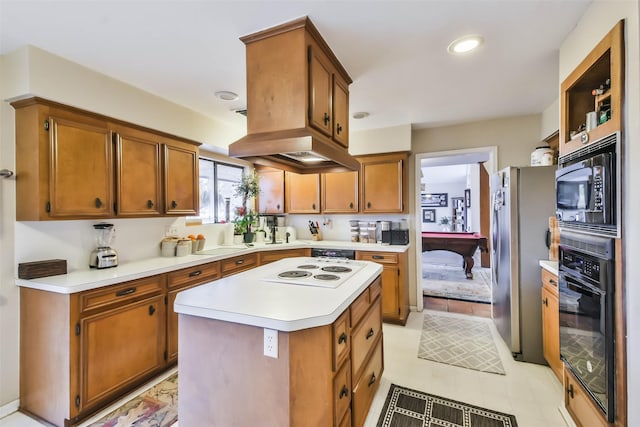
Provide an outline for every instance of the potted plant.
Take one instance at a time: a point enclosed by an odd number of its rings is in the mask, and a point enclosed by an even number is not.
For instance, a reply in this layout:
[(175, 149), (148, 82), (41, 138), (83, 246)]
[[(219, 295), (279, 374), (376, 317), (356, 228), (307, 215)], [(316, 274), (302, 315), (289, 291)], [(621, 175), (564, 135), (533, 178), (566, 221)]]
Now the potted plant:
[(256, 216), (253, 210), (247, 208), (247, 203), (249, 199), (253, 199), (259, 192), (259, 177), (254, 169), (251, 173), (243, 174), (242, 179), (235, 187), (235, 194), (241, 197), (242, 202), (242, 206), (236, 208), (236, 217), (234, 223), (234, 234), (241, 234), (245, 243), (249, 243), (253, 241), (254, 237), (251, 227), (254, 223)]
[(446, 232), (450, 232), (451, 230), (451, 218), (447, 216), (443, 216), (442, 218), (441, 216), (440, 222), (439, 222), (442, 227), (442, 230)]

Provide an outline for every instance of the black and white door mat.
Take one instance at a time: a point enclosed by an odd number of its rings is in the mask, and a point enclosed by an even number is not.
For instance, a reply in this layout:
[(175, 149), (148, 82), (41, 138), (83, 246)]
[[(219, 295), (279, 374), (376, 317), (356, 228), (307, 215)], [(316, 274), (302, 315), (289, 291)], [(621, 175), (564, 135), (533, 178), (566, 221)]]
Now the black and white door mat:
[(517, 427), (517, 422), (515, 416), (471, 405), (399, 386), (392, 384), (388, 393), (387, 398), (376, 427), (379, 427), (503, 427)]

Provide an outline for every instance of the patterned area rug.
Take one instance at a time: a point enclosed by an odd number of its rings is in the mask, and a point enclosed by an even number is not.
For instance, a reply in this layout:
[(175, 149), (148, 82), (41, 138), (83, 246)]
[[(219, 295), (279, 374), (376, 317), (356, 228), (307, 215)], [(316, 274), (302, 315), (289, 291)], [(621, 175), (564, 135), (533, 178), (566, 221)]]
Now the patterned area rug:
[(472, 269), (473, 275), (473, 279), (467, 279), (464, 271), (461, 266), (454, 266), (442, 264), (423, 263), (422, 268), (422, 283), (423, 295), (428, 296), (476, 302), (487, 303), (491, 303), (491, 283), (490, 268), (475, 267)]
[(456, 427), (518, 427), (515, 416), (475, 406), (402, 387), (392, 384), (376, 427), (435, 427), (439, 426)]
[(117, 409), (102, 418), (98, 421), (89, 425), (88, 427), (168, 427), (177, 422), (178, 414), (178, 376), (177, 372), (145, 392), (132, 399)]
[(423, 326), (418, 353), (419, 358), (481, 371), (505, 375), (505, 373), (488, 323), (489, 319), (455, 317), (451, 316), (442, 316), (424, 312)]

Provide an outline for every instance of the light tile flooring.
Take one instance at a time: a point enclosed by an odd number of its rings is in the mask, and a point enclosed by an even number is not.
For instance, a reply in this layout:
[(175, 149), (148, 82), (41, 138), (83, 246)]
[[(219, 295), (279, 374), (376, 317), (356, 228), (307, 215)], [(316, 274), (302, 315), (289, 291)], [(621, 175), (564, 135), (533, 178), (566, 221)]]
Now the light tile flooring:
[[(411, 312), (406, 327), (384, 324), (384, 356), (385, 368), (379, 389), (375, 397), (365, 427), (375, 427), (391, 383), (479, 406), (515, 415), (519, 427), (567, 427), (559, 409), (562, 397), (562, 386), (548, 367), (514, 361), (508, 349), (497, 333), (490, 319), (483, 319), (490, 324), (507, 375), (491, 374), (429, 361), (417, 358), (417, 353), (423, 317), (423, 313)], [(0, 427), (41, 427), (43, 426), (18, 412), (0, 420)], [(451, 316), (466, 316), (458, 313), (437, 312), (441, 314)]]

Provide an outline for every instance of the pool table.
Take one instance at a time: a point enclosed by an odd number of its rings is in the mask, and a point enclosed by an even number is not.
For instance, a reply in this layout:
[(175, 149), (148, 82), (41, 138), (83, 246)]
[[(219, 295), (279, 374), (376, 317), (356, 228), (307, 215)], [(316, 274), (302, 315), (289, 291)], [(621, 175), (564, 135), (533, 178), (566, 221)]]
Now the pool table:
[(473, 256), (478, 247), (483, 251), (488, 252), (487, 242), (487, 238), (478, 233), (468, 232), (422, 232), (422, 252), (437, 250), (444, 250), (456, 253), (463, 257), (463, 268), (465, 271), (467, 279), (473, 279), (472, 269), (474, 264)]

